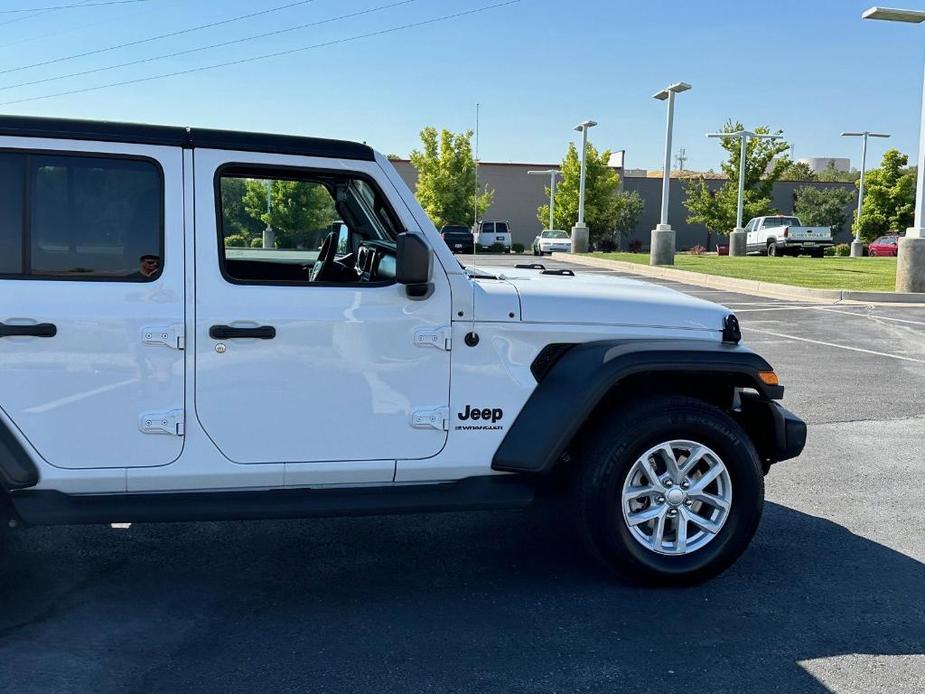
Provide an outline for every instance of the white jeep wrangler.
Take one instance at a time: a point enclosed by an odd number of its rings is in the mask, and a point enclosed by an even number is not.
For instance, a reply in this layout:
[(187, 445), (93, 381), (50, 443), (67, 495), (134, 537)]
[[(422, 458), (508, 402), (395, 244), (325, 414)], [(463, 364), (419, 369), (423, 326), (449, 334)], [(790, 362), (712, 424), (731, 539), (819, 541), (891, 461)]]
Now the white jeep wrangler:
[(723, 570), (745, 549), (757, 526), (763, 505), (763, 475), (773, 463), (801, 453), (806, 425), (777, 404), (783, 392), (769, 363), (741, 345), (736, 318), (722, 307), (641, 282), (547, 270), (536, 265), (498, 274), (460, 265), (386, 158), (361, 144), (318, 139), (125, 124), (1, 117), (0, 132), (0, 503), (8, 525), (273, 518), (497, 508), (527, 505), (540, 489), (569, 490), (579, 527), (595, 555), (623, 574), (648, 582), (696, 582)]

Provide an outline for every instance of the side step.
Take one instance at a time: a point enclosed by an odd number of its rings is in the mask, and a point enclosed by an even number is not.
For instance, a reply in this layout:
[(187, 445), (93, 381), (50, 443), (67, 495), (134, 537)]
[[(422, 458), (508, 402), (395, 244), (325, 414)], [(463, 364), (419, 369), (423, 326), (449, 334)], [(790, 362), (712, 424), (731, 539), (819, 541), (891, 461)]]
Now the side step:
[(14, 492), (11, 497), (16, 512), (27, 525), (45, 525), (275, 519), (344, 516), (358, 516), (514, 508), (527, 506), (535, 496), (534, 486), (516, 474), (466, 478), (457, 482), (328, 489), (298, 489), (222, 492), (73, 495), (47, 490), (25, 490)]

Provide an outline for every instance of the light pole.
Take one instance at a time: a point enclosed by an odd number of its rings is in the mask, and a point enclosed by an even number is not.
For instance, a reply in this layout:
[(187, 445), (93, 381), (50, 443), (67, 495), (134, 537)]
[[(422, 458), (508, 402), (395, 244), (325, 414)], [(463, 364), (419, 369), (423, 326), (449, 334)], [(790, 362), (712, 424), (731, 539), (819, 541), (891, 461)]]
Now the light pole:
[[(923, 103), (920, 119), (920, 141), (917, 162), (918, 167), (916, 201), (913, 226), (907, 230), (905, 237), (899, 238), (895, 291), (904, 292), (925, 292), (925, 228), (923, 228), (923, 207), (925, 207), (925, 101)], [(873, 7), (861, 14), (864, 19), (871, 19), (912, 23), (920, 23), (925, 21), (925, 11), (892, 9)]]
[(851, 246), (850, 257), (862, 257), (864, 244), (860, 239), (860, 226), (859, 222), (862, 210), (864, 194), (864, 184), (866, 168), (866, 162), (868, 142), (869, 137), (884, 138), (890, 138), (889, 134), (872, 133), (868, 131), (861, 132), (843, 132), (842, 137), (862, 137), (862, 152), (860, 173), (858, 201), (855, 228), (855, 236)]
[(656, 100), (667, 101), (667, 117), (665, 147), (665, 160), (663, 174), (660, 222), (651, 233), (650, 240), (650, 265), (674, 265), (675, 241), (675, 233), (668, 222), (672, 138), (673, 130), (674, 104), (675, 94), (690, 90), (692, 85), (682, 82), (673, 84), (653, 95)]
[(272, 227), (271, 223), (272, 205), (272, 184), (270, 180), (265, 181), (267, 216), (267, 225), (262, 234), (262, 247), (265, 249), (271, 249), (275, 247), (275, 232)]
[(597, 122), (589, 119), (575, 126), (574, 130), (582, 133), (581, 161), (580, 178), (578, 221), (571, 231), (572, 250), (576, 253), (587, 252), (589, 238), (588, 229), (584, 222), (585, 191), (586, 179), (587, 133), (590, 128), (596, 126)]
[(744, 256), (746, 252), (746, 233), (743, 227), (744, 188), (746, 165), (747, 143), (749, 139), (766, 139), (771, 140), (780, 139), (780, 135), (761, 134), (745, 130), (740, 130), (735, 132), (725, 133), (710, 133), (706, 137), (715, 138), (738, 138), (740, 142), (740, 162), (739, 171), (736, 226), (730, 234), (729, 251), (729, 256)]
[(528, 175), (548, 175), (550, 178), (550, 190), (549, 213), (549, 224), (548, 229), (550, 230), (554, 229), (554, 215), (555, 199), (557, 183), (557, 179), (561, 175), (559, 169), (550, 169), (546, 170), (541, 170), (527, 171)]

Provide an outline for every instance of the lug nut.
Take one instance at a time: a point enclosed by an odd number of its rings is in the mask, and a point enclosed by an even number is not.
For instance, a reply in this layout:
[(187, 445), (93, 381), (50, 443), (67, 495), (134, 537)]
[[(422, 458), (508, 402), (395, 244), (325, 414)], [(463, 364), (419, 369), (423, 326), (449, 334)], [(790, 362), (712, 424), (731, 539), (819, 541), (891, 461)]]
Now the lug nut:
[(659, 496), (658, 498), (657, 496), (656, 503), (658, 504), (662, 504), (665, 502), (665, 498), (663, 496)]
[(690, 482), (688, 481), (684, 481), (682, 484), (682, 488), (684, 489), (688, 489), (690, 486)]
[(663, 480), (663, 485), (666, 487), (671, 487), (673, 483), (671, 479), (669, 478), (665, 478), (667, 479)]
[(693, 502), (691, 499), (686, 499), (684, 503), (686, 507), (691, 507)]
[(676, 509), (672, 509), (668, 511), (668, 515), (669, 517), (673, 517), (677, 516), (677, 512), (678, 513)]

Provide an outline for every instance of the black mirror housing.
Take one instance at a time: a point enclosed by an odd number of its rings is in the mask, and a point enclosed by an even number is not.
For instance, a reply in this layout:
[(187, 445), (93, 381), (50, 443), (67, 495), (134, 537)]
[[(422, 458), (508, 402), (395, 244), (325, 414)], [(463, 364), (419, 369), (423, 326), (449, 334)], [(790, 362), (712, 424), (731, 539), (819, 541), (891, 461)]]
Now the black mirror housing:
[(414, 298), (425, 298), (430, 292), (430, 283), (433, 254), (426, 242), (419, 236), (405, 231), (396, 237), (396, 279), (399, 283), (407, 286), (408, 295)]

